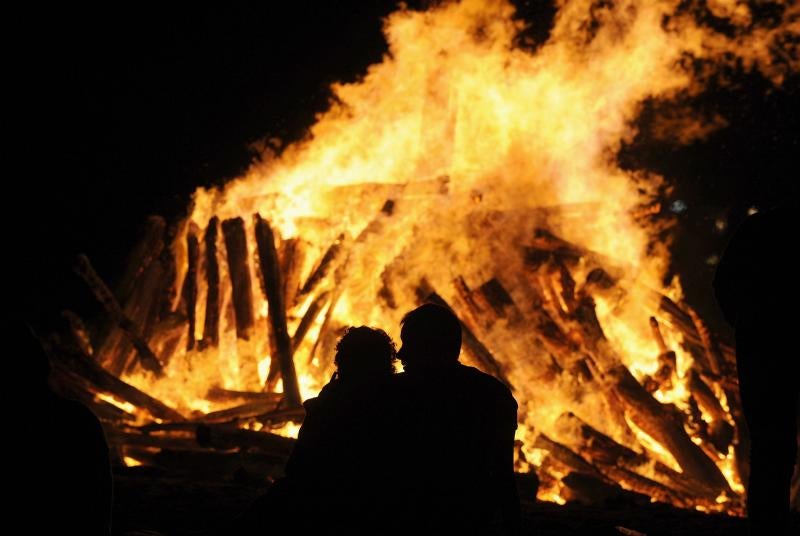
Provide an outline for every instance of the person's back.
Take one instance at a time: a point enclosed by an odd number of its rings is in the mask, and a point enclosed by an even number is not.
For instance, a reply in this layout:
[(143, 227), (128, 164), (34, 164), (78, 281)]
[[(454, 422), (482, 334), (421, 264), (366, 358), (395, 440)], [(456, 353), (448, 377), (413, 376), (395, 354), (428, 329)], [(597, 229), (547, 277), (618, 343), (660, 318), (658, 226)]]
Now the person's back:
[[(738, 330), (762, 329), (770, 325), (785, 327), (797, 316), (792, 313), (792, 299), (798, 298), (797, 287), (792, 281), (795, 277), (796, 269), (792, 245), (796, 240), (797, 223), (793, 220), (800, 214), (800, 208), (796, 201), (771, 210), (757, 213), (744, 220), (734, 234), (723, 255), (714, 280), (715, 294), (727, 321)], [(774, 333), (780, 340), (785, 339), (789, 334)]]
[(387, 467), (391, 462), (393, 446), (388, 443), (389, 413), (387, 395), (396, 352), (391, 340), (383, 331), (362, 327), (348, 329), (337, 346), (336, 362), (338, 370), (335, 379), (323, 388), (318, 396), (305, 402), (307, 414), (298, 436), (298, 440), (286, 467), (287, 479), (298, 499), (300, 522), (306, 529), (333, 532), (381, 533), (389, 510), (386, 504)]
[(44, 418), (37, 421), (43, 441), (49, 448), (40, 461), (47, 479), (42, 489), (46, 507), (40, 518), (64, 533), (94, 535), (109, 534), (111, 507), (111, 478), (108, 449), (100, 423), (90, 410), (79, 403), (48, 394), (44, 400)]
[(62, 398), (50, 390), (47, 384), (49, 362), (39, 342), (26, 326), (19, 326), (18, 335), (28, 378), (32, 383), (28, 392), (35, 399), (37, 412), (28, 416), (31, 432), (24, 437), (29, 447), (25, 452), (33, 457), (30, 470), (34, 476), (28, 479), (35, 488), (29, 506), (29, 521), (24, 524), (31, 533), (106, 535), (110, 533), (112, 497), (112, 479), (108, 448), (100, 422), (90, 410), (78, 402)]
[(429, 304), (409, 313), (404, 319), (402, 333), (403, 346), (398, 354), (406, 371), (396, 378), (397, 439), (401, 448), (396, 491), (401, 524), (418, 534), (487, 534), (493, 522), (502, 523), (507, 534), (518, 531), (519, 506), (513, 476), (513, 447), (517, 405), (508, 388), (491, 376), (458, 362), (461, 335), (459, 322), (449, 310)]
[(747, 504), (749, 517), (755, 534), (787, 526), (789, 513), (789, 488), (796, 452), (798, 393), (800, 385), (800, 355), (794, 341), (797, 319), (798, 292), (791, 244), (796, 240), (794, 219), (798, 213), (797, 202), (773, 210), (751, 216), (741, 224), (724, 253), (714, 281), (716, 297), (726, 318), (735, 327), (738, 376), (742, 407), (751, 437), (750, 469)]

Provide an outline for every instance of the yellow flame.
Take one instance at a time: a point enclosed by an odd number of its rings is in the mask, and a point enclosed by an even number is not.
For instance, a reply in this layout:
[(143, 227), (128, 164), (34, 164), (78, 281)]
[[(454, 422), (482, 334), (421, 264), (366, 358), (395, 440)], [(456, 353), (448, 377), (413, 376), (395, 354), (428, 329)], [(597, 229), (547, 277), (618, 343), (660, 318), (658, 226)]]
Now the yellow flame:
[(96, 393), (96, 398), (103, 401), (113, 405), (122, 410), (130, 414), (136, 414), (137, 408), (135, 405), (129, 402), (119, 400), (112, 395), (104, 393)]
[(124, 464), (128, 467), (134, 467), (143, 465), (143, 462), (140, 461), (132, 457), (128, 456), (124, 456), (123, 458)]

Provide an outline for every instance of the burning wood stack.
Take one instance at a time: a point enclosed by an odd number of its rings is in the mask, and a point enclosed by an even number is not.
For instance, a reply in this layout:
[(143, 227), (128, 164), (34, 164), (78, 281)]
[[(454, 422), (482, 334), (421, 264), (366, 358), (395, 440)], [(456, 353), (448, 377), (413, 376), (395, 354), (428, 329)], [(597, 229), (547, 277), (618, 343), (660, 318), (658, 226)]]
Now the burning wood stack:
[[(264, 475), (277, 474), (293, 443), (286, 435), (303, 419), (299, 378), (313, 377), (321, 386), (330, 373), (333, 345), (345, 320), (335, 315), (348, 273), (348, 249), (381, 232), (380, 219), (391, 218), (395, 201), (387, 201), (378, 216), (354, 240), (342, 235), (325, 249), (310, 269), (304, 270), (305, 243), (299, 239), (281, 240), (268, 221), (256, 213), (250, 226), (242, 218), (210, 219), (203, 231), (190, 222), (180, 234), (158, 217), (151, 217), (113, 293), (82, 255), (74, 267), (107, 314), (89, 329), (75, 313), (65, 312), (68, 331), (50, 340), (55, 385), (65, 394), (89, 405), (103, 421), (110, 443), (126, 463), (168, 465), (211, 455), (234, 458)], [(418, 281), (412, 303), (430, 301), (452, 308), (462, 321), (465, 359), (510, 386), (519, 398), (540, 384), (523, 385), (506, 350), (500, 359), (488, 341), (496, 323), (532, 336), (551, 363), (536, 375), (542, 386), (568, 381), (596, 394), (617, 416), (605, 429), (597, 429), (577, 412), (565, 411), (542, 429), (522, 409), (518, 470), (536, 470), (542, 482), (540, 498), (593, 502), (630, 491), (677, 506), (740, 512), (742, 486), (747, 470), (747, 439), (739, 405), (733, 349), (717, 340), (692, 308), (659, 295), (659, 307), (648, 320), (659, 351), (657, 371), (634, 377), (621, 350), (607, 336), (596, 311), (596, 300), (615, 292), (618, 282), (604, 258), (538, 227), (525, 245), (516, 246), (522, 263), (525, 292), (534, 297), (535, 307), (521, 307), (512, 296), (521, 289), (510, 289), (496, 276), (471, 289), (463, 277), (455, 277), (450, 288), (435, 288), (424, 278)], [(256, 364), (263, 369), (253, 389), (226, 389), (223, 376), (212, 378), (194, 406), (177, 403), (168, 393), (194, 374), (205, 374), (203, 361), (225, 362), (227, 351), (238, 354), (240, 373), (252, 372)], [(397, 290), (387, 283), (393, 276), (387, 266), (375, 307), (397, 308)], [(663, 400), (661, 393), (684, 389), (683, 408)], [(689, 370), (678, 370), (677, 351), (688, 353), (694, 359)], [(670, 348), (664, 329), (681, 336), (682, 348)], [(161, 389), (180, 366), (190, 370)], [(576, 279), (578, 265), (587, 276)]]

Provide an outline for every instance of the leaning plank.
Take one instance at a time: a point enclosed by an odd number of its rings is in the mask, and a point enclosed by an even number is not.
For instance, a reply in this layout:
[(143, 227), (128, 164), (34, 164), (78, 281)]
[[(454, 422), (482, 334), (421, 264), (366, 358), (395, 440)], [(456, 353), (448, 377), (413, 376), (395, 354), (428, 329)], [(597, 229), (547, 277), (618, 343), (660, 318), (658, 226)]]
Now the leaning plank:
[(164, 235), (166, 227), (165, 220), (160, 216), (152, 215), (147, 217), (139, 241), (128, 256), (123, 273), (118, 282), (114, 287), (121, 303), (125, 303), (133, 292), (136, 281), (144, 272), (152, 261), (159, 257), (164, 246)]
[(604, 395), (611, 395), (622, 404), (624, 410), (634, 424), (669, 451), (686, 474), (697, 481), (708, 483), (720, 491), (730, 491), (727, 482), (717, 466), (698, 446), (691, 441), (683, 426), (683, 420), (678, 414), (652, 397), (632, 375), (606, 339), (595, 313), (593, 300), (587, 295), (582, 295), (576, 313), (581, 331), (582, 345), (598, 367), (603, 376), (601, 384), (605, 386)]
[(254, 417), (258, 416), (276, 409), (280, 400), (255, 400), (234, 407), (212, 412), (202, 416), (199, 420), (206, 423), (217, 422), (223, 422)]
[(268, 319), (275, 345), (273, 359), (277, 358), (283, 382), (283, 390), (286, 404), (290, 408), (299, 408), (302, 403), (292, 353), (292, 344), (288, 332), (282, 279), (274, 234), (267, 221), (255, 214), (255, 230), (258, 253), (265, 292), (268, 302)]
[(603, 474), (595, 467), (566, 446), (559, 443), (540, 433), (534, 441), (533, 447), (547, 450), (551, 456), (571, 469), (580, 473), (588, 475), (604, 480)]
[(109, 289), (95, 271), (86, 255), (79, 255), (74, 268), (76, 273), (85, 281), (96, 298), (116, 323), (126, 334), (138, 353), (143, 367), (159, 375), (163, 374), (162, 366), (134, 324), (124, 313)]
[(658, 482), (623, 468), (612, 465), (602, 465), (601, 470), (605, 476), (618, 483), (625, 488), (648, 496), (657, 501), (669, 504), (677, 505), (685, 508), (693, 505), (691, 498)]
[(311, 327), (316, 320), (322, 310), (328, 302), (330, 295), (330, 291), (325, 291), (314, 299), (305, 312), (292, 337), (292, 351), (295, 352), (302, 342)]
[(283, 300), (287, 307), (295, 303), (295, 297), (300, 289), (300, 281), (305, 255), (304, 243), (300, 238), (282, 239), (279, 255), (281, 272), (283, 275), (282, 282)]
[(296, 295), (296, 301), (309, 294), (323, 281), (331, 269), (342, 252), (345, 234), (339, 235), (334, 243), (330, 245), (319, 262), (300, 290)]
[(51, 350), (54, 360), (61, 360), (71, 370), (93, 384), (97, 388), (147, 411), (154, 417), (174, 421), (183, 421), (184, 417), (178, 412), (133, 386), (118, 378), (104, 369), (90, 358), (82, 354), (55, 348)]

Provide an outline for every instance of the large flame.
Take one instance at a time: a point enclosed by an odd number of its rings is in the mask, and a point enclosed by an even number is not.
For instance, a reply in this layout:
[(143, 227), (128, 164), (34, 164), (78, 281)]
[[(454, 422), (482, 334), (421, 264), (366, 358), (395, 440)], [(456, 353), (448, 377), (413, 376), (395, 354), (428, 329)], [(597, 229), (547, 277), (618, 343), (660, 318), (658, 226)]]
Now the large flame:
[[(656, 371), (659, 350), (648, 323), (655, 292), (680, 294), (679, 281), (665, 288), (662, 281), (669, 261), (669, 244), (656, 238), (665, 220), (641, 218), (642, 211), (660, 201), (668, 182), (651, 172), (623, 170), (616, 158), (622, 146), (637, 136), (636, 119), (645, 101), (674, 99), (703, 92), (703, 82), (727, 64), (758, 71), (778, 85), (798, 64), (796, 51), (788, 50), (787, 34), (797, 34), (800, 5), (775, 1), (780, 17), (762, 25), (743, 1), (721, 0), (694, 3), (675, 0), (561, 1), (547, 42), (518, 46), (524, 23), (514, 18), (514, 8), (507, 0), (468, 0), (442, 3), (423, 13), (402, 7), (384, 21), (389, 53), (356, 83), (334, 85), (331, 107), (319, 116), (306, 137), (275, 154), (268, 152), (243, 176), (219, 190), (197, 190), (189, 221), (203, 230), (210, 218), (244, 217), (249, 230), (256, 212), (271, 222), (282, 240), (299, 238), (306, 252), (303, 277), (341, 235), (346, 256), (321, 288), (336, 291), (332, 312), (323, 308), (295, 357), (303, 398), (313, 396), (331, 375), (331, 357), (318, 351), (308, 360), (325, 316), (334, 326), (367, 324), (383, 327), (396, 338), (401, 315), (417, 304), (415, 289), (424, 278), (448, 301), (457, 301), (453, 280), (460, 277), (473, 289), (494, 277), (501, 282), (521, 309), (537, 306), (523, 281), (531, 276), (518, 250), (540, 226), (604, 260), (615, 271), (624, 292), (597, 297), (597, 313), (608, 337), (637, 378)], [(521, 406), (520, 438), (529, 446), (535, 430), (557, 435), (556, 417), (569, 410), (624, 444), (631, 444), (612, 407), (580, 385), (549, 373), (551, 357), (523, 327), (502, 319), (483, 331), (483, 340), (503, 366)], [(230, 311), (231, 289), (223, 286), (220, 348), (176, 354), (159, 381), (139, 371), (126, 378), (179, 410), (208, 412), (220, 406), (205, 397), (210, 388), (260, 390), (270, 364), (266, 300), (256, 287), (256, 334), (248, 341), (237, 340)], [(660, 135), (686, 142), (703, 136), (724, 123), (688, 117), (662, 122)], [(693, 358), (681, 349), (679, 333), (665, 330), (666, 344), (677, 352), (678, 379), (671, 388), (655, 393), (663, 402), (686, 403), (684, 376)], [(655, 459), (676, 466), (654, 439), (639, 438)], [(288, 311), (290, 333), (314, 297), (310, 295)], [(186, 272), (185, 241), (177, 240), (179, 275)], [(733, 487), (740, 488), (728, 461), (720, 460)], [(202, 338), (203, 308), (198, 306), (196, 339)], [(525, 447), (529, 462), (541, 458), (540, 453)], [(574, 278), (585, 277), (586, 266), (579, 265)], [(250, 254), (257, 250), (250, 231)], [(542, 493), (559, 500), (552, 488)], [(197, 304), (205, 303), (202, 286)]]

